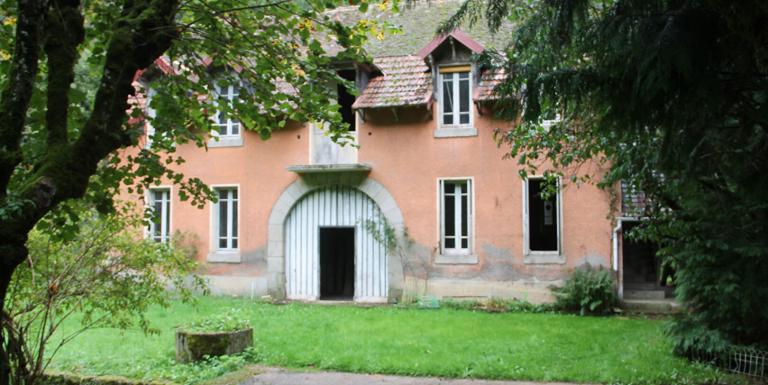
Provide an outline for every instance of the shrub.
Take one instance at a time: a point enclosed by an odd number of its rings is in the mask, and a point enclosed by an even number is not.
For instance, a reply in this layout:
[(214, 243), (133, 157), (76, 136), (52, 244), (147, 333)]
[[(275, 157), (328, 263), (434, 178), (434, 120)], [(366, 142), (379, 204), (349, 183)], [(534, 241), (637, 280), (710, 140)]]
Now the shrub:
[(553, 289), (553, 293), (556, 297), (555, 308), (559, 310), (571, 312), (577, 312), (582, 315), (589, 314), (610, 314), (617, 301), (614, 289), (614, 282), (612, 274), (608, 271), (603, 269), (597, 269), (588, 268), (584, 269), (577, 269), (572, 276), (568, 279), (563, 287)]

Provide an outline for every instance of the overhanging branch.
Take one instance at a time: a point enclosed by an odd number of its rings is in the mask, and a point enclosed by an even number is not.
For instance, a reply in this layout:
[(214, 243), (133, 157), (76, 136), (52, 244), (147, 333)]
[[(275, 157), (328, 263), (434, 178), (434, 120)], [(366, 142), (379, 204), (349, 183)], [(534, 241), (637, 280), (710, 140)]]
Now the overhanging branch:
[(22, 156), (19, 146), (33, 89), (34, 80), (37, 73), (43, 21), (47, 4), (46, 0), (19, 0), (17, 5), (18, 9), (18, 16), (16, 28), (14, 50), (11, 64), (6, 83), (0, 94), (0, 197), (5, 196), (8, 182), (15, 168), (22, 160)]
[(49, 149), (67, 142), (67, 119), (69, 108), (69, 94), (70, 86), (74, 80), (74, 69), (78, 56), (77, 48), (82, 42), (84, 38), (83, 17), (80, 11), (80, 0), (54, 0), (46, 20), (44, 49), (47, 56), (48, 70), (47, 105), (46, 112), (47, 144)]

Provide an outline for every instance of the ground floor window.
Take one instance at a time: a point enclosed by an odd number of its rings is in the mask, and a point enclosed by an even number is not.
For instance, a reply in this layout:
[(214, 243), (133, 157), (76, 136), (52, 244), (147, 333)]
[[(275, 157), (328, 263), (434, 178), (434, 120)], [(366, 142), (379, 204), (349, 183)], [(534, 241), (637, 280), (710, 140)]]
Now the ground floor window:
[(472, 238), (471, 236), (472, 226), (472, 181), (469, 179), (445, 179), (440, 181), (440, 202), (441, 254), (470, 254)]
[(218, 187), (213, 189), (218, 197), (218, 202), (214, 204), (214, 231), (217, 250), (234, 250), (238, 248), (238, 189), (235, 187)]
[[(560, 248), (560, 213), (559, 184), (554, 186), (548, 185), (546, 180), (542, 178), (530, 178), (526, 180), (525, 197), (526, 222), (527, 234), (527, 242), (528, 250), (532, 252), (559, 252)], [(554, 187), (554, 191), (546, 189), (549, 187)]]
[(168, 241), (170, 236), (170, 189), (166, 188), (151, 188), (148, 193), (148, 205), (151, 215), (147, 230), (148, 238), (156, 242), (160, 242), (164, 243)]

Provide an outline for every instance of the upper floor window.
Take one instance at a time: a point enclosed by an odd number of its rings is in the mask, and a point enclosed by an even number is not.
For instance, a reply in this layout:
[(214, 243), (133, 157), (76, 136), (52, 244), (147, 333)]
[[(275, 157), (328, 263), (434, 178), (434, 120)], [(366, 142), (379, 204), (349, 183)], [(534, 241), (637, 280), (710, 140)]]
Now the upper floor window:
[(170, 238), (170, 188), (153, 188), (148, 190), (148, 207), (151, 212), (151, 218), (147, 230), (147, 234), (148, 238), (156, 242), (166, 243)]
[(440, 86), (441, 126), (444, 128), (463, 128), (471, 126), (471, 68), (468, 64), (462, 66), (440, 67)]
[[(240, 136), (240, 122), (232, 119), (232, 116), (220, 109), (218, 109), (214, 117), (214, 124), (217, 135), (222, 137), (229, 136)], [(223, 98), (229, 103), (229, 107), (232, 108), (239, 98), (240, 88), (240, 84), (220, 85), (215, 85), (215, 94), (216, 100)]]
[(472, 183), (471, 179), (459, 179), (453, 180), (448, 179), (444, 180), (440, 180), (440, 202), (441, 236), (441, 254), (448, 255), (471, 254), (472, 210)]

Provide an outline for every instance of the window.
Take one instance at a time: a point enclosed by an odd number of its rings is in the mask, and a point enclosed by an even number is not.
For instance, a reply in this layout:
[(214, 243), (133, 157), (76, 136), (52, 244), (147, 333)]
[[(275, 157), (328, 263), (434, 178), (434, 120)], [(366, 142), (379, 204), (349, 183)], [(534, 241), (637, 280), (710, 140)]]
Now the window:
[(542, 178), (528, 178), (525, 185), (526, 191), (526, 205), (527, 251), (532, 252), (559, 253), (560, 249), (560, 197), (559, 186), (557, 192), (548, 195), (545, 193), (547, 182)]
[(151, 216), (147, 231), (147, 237), (156, 242), (167, 243), (170, 237), (170, 189), (166, 188), (158, 188), (148, 190), (148, 207), (151, 212)]
[(446, 127), (466, 127), (471, 126), (471, 110), (470, 106), (471, 92), (471, 85), (470, 66), (455, 66), (451, 67), (440, 67), (441, 126)]
[(215, 248), (219, 250), (238, 250), (238, 189), (235, 187), (221, 187), (214, 190), (218, 198), (218, 202), (214, 204), (214, 232)]
[(155, 129), (152, 123), (152, 119), (156, 118), (156, 113), (155, 109), (150, 107), (152, 100), (156, 94), (156, 90), (152, 88), (149, 88), (147, 93), (146, 104), (146, 113), (148, 118), (145, 123), (146, 131), (146, 137), (145, 148), (151, 148), (153, 138), (155, 134)]
[[(337, 101), (340, 107), (340, 111), (343, 122), (348, 123), (348, 131), (356, 131), (356, 118), (355, 113), (352, 107), (355, 101), (355, 96), (350, 93), (344, 84), (339, 83), (337, 86)], [(356, 81), (356, 71), (352, 68), (347, 70), (342, 70), (338, 71), (338, 75), (342, 78), (353, 83)]]
[(441, 254), (448, 255), (471, 254), (472, 207), (472, 187), (470, 179), (462, 179), (458, 180), (440, 180), (440, 207), (441, 241)]
[[(240, 136), (240, 122), (233, 120), (231, 116), (224, 111), (218, 110), (214, 117), (215, 135), (222, 137), (233, 137)], [(223, 98), (227, 100), (230, 108), (233, 108), (239, 97), (240, 85), (215, 85), (215, 95), (216, 99)]]

